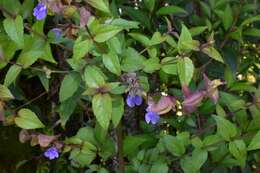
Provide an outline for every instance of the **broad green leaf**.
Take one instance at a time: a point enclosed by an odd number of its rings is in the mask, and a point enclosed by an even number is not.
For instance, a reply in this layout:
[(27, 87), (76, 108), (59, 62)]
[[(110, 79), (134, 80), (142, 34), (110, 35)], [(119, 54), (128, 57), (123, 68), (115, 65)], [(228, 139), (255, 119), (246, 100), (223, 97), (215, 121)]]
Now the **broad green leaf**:
[(37, 74), (41, 82), (41, 83), (46, 91), (48, 92), (49, 90), (49, 79), (46, 74), (47, 73), (41, 72), (40, 72)]
[(92, 49), (93, 45), (91, 40), (87, 39), (82, 41), (82, 39), (80, 36), (75, 42), (73, 48), (73, 59), (76, 61), (78, 61), (82, 58)]
[(221, 136), (222, 136), (224, 140), (229, 141), (231, 140), (231, 138), (235, 137), (237, 133), (237, 130), (235, 125), (233, 124), (228, 120), (220, 116), (217, 116), (213, 115), (213, 117), (215, 120), (217, 124), (217, 133)]
[(92, 108), (95, 116), (98, 122), (101, 126), (102, 127), (106, 130), (108, 129), (111, 118), (112, 110), (112, 102), (111, 98), (109, 94), (96, 94), (92, 99)]
[(19, 116), (15, 117), (15, 121), (14, 119), (16, 125), (21, 128), (26, 129), (33, 129), (42, 128), (46, 126), (40, 121), (35, 113), (28, 109), (24, 109), (26, 108), (19, 110), (17, 114)]
[(153, 11), (155, 5), (155, 1), (157, 0), (145, 0), (143, 1), (146, 8), (151, 12)]
[(220, 63), (224, 63), (222, 56), (221, 56), (217, 50), (213, 47), (205, 47), (207, 48), (203, 48), (202, 51), (202, 52), (206, 54), (210, 57), (216, 60), (217, 61), (222, 62)]
[(52, 52), (51, 47), (49, 43), (46, 43), (44, 47), (44, 52), (42, 56), (40, 56), (40, 59), (44, 60), (48, 62), (50, 62), (56, 64), (57, 63), (54, 58), (52, 54)]
[(249, 145), (247, 148), (248, 151), (260, 149), (260, 129), (255, 136), (254, 136)]
[(76, 102), (78, 96), (74, 96), (70, 98), (61, 103), (58, 109), (59, 116), (60, 116), (61, 125), (64, 129), (65, 127), (65, 126), (70, 117), (73, 113), (77, 105), (77, 100)]
[(150, 137), (146, 135), (138, 135), (134, 136), (127, 136), (124, 138), (123, 145), (123, 150), (124, 156), (130, 155), (131, 154), (137, 150), (139, 146), (146, 142), (150, 140)]
[(124, 56), (126, 57), (123, 57), (122, 64), (122, 70), (126, 71), (127, 72), (133, 72), (139, 70), (143, 68), (143, 65), (145, 61), (145, 58), (139, 54), (136, 50), (130, 47), (124, 52)]
[(104, 54), (102, 58), (103, 62), (103, 63), (108, 70), (113, 73), (119, 76), (121, 75), (121, 68), (118, 56), (113, 52), (111, 50), (108, 54)]
[(200, 34), (204, 32), (208, 27), (206, 26), (198, 26), (196, 27), (190, 28), (189, 30), (192, 36), (195, 36)]
[(233, 22), (233, 17), (232, 10), (230, 6), (231, 5), (227, 5), (225, 9), (224, 14), (222, 19), (223, 21), (222, 20), (225, 30), (228, 30), (231, 26)]
[(64, 78), (61, 84), (60, 90), (59, 93), (59, 98), (60, 102), (62, 102), (66, 100), (72, 96), (73, 96), (73, 95), (77, 90), (79, 86), (80, 82), (80, 76), (76, 73), (69, 73), (71, 74), (67, 74)]
[(84, 78), (87, 86), (93, 88), (97, 88), (105, 84), (105, 80), (104, 77), (98, 69), (97, 67), (93, 66), (87, 66), (84, 73)]
[(144, 63), (144, 67), (143, 71), (145, 71), (147, 73), (153, 73), (155, 71), (160, 69), (161, 65), (159, 62), (159, 58), (155, 57), (153, 58), (147, 59)]
[(178, 157), (182, 156), (185, 152), (185, 147), (183, 141), (173, 136), (167, 135), (163, 137), (163, 141), (166, 148), (171, 154)]
[(164, 64), (166, 65), (162, 65), (162, 69), (165, 73), (175, 75), (177, 75), (177, 64)]
[(177, 62), (177, 69), (179, 78), (182, 85), (189, 85), (190, 82), (193, 76), (194, 71), (194, 67), (193, 63), (191, 59), (187, 57), (183, 57), (185, 58), (179, 58)]
[(102, 25), (104, 26), (100, 26), (95, 32), (94, 30), (94, 36), (95, 34), (94, 39), (95, 41), (101, 43), (106, 41), (112, 38), (113, 37), (123, 29), (124, 28), (118, 27), (120, 26), (110, 25)]
[(180, 53), (192, 50), (193, 46), (193, 42), (191, 34), (187, 28), (183, 23), (182, 26), (181, 34), (178, 41), (178, 46), (177, 46), (179, 53)]
[(15, 20), (10, 18), (6, 18), (3, 22), (4, 27), (5, 31), (12, 40), (16, 43), (19, 48), (23, 48), (24, 46), (24, 33), (23, 20), (21, 16), (17, 16)]
[(0, 84), (0, 100), (7, 100), (14, 99), (14, 97), (10, 91), (6, 86)]
[(88, 126), (84, 127), (83, 127), (79, 129), (75, 137), (79, 138), (84, 141), (87, 141), (96, 146), (98, 143), (95, 136), (95, 132), (93, 128)]
[(119, 38), (118, 37), (114, 37), (110, 39), (107, 43), (109, 47), (109, 51), (110, 50), (118, 54), (121, 54), (122, 52), (122, 44), (124, 43), (121, 43)]
[(243, 35), (255, 37), (260, 37), (260, 29), (256, 28), (251, 28), (249, 29), (248, 29), (244, 31), (243, 30)]
[(46, 57), (45, 46), (45, 41), (42, 39), (38, 37), (34, 37), (26, 35), (25, 39), (25, 43), (23, 51), (22, 51), (17, 60), (17, 63), (23, 65), (23, 68), (27, 68), (37, 61), (40, 57), (45, 55)]
[(241, 167), (244, 167), (246, 163), (247, 156), (247, 152), (246, 145), (243, 140), (236, 140), (229, 143), (229, 151), (239, 162)]
[(113, 99), (112, 106), (112, 122), (115, 128), (118, 125), (123, 115), (124, 111), (124, 101), (122, 97), (115, 97), (117, 98)]
[(222, 139), (221, 136), (220, 136), (216, 134), (217, 135), (210, 135), (206, 136), (204, 140), (203, 141), (203, 147), (205, 147), (208, 151), (212, 151), (217, 149), (218, 147), (219, 146), (214, 146), (214, 144), (219, 142), (223, 140)]
[(14, 82), (15, 82), (16, 79), (20, 73), (22, 69), (23, 68), (17, 65), (12, 65), (8, 70), (8, 71), (5, 77), (4, 84), (4, 85), (8, 87), (8, 86)]
[(151, 46), (155, 45), (160, 44), (166, 40), (166, 37), (162, 36), (160, 32), (155, 32), (152, 37), (149, 44)]
[(196, 149), (192, 151), (192, 156), (187, 156), (183, 159), (181, 161), (181, 167), (184, 172), (185, 173), (197, 173), (200, 169), (202, 166), (206, 161), (208, 157), (208, 152), (200, 149)]
[(17, 48), (16, 43), (8, 38), (8, 36), (4, 35), (6, 36), (0, 37), (0, 69), (4, 68), (8, 63), (7, 62), (11, 60), (11, 59), (15, 57), (14, 56), (16, 52)]
[(161, 7), (157, 12), (156, 14), (159, 15), (170, 15), (174, 14), (172, 15), (178, 14), (182, 14), (187, 15), (188, 13), (187, 11), (180, 7), (172, 5), (169, 6)]
[(90, 165), (92, 161), (96, 158), (96, 150), (95, 146), (90, 143), (86, 141), (85, 141), (80, 149), (78, 148), (73, 149), (70, 153), (69, 159), (72, 160), (77, 163), (81, 166), (83, 167), (88, 166)]
[(242, 22), (241, 26), (245, 26), (245, 25), (255, 22), (260, 21), (260, 14), (246, 19)]
[(150, 44), (150, 39), (146, 36), (142, 34), (138, 33), (129, 33), (130, 36), (141, 43), (145, 46), (148, 47)]
[(109, 14), (110, 12), (109, 5), (107, 0), (84, 0), (93, 7), (101, 11)]
[(134, 21), (132, 21), (120, 18), (115, 18), (117, 19), (113, 19), (113, 21), (111, 23), (112, 25), (117, 26), (123, 29), (129, 30), (130, 29), (138, 29), (139, 27), (138, 25), (141, 23)]
[(152, 165), (150, 173), (168, 173), (169, 168), (168, 167), (166, 163), (156, 163)]

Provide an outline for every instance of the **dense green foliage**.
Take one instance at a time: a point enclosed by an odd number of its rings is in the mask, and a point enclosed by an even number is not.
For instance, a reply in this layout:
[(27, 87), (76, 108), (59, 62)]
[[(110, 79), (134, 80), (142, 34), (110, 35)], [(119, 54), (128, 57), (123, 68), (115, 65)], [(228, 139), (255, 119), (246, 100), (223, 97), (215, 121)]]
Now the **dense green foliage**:
[(260, 73), (260, 47), (259, 43), (260, 33), (260, 6), (258, 0), (39, 0), (0, 0), (0, 173), (76, 173), (105, 172), (148, 173), (197, 173), (260, 172)]

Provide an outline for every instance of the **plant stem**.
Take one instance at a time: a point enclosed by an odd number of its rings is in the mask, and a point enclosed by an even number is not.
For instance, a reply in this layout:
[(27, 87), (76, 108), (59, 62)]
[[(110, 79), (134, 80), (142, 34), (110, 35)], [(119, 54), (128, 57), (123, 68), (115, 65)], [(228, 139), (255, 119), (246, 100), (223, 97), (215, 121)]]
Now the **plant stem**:
[(125, 167), (124, 157), (123, 152), (123, 143), (122, 134), (123, 130), (122, 129), (122, 125), (121, 120), (116, 129), (117, 139), (118, 155), (119, 169), (119, 173), (124, 173)]

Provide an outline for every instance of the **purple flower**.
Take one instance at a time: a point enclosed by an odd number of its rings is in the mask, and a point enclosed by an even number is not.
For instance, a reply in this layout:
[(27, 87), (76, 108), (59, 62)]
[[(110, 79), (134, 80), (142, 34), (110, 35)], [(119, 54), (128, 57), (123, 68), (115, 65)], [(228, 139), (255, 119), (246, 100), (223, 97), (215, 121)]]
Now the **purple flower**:
[(52, 160), (59, 157), (59, 155), (58, 151), (56, 147), (52, 147), (48, 149), (44, 152), (44, 156), (50, 160)]
[(140, 106), (142, 103), (142, 97), (137, 95), (133, 96), (129, 94), (128, 93), (127, 100), (126, 101), (128, 106), (132, 108), (136, 106)]
[(42, 3), (38, 3), (37, 5), (33, 10), (33, 14), (36, 18), (37, 20), (41, 20), (45, 18), (47, 14), (47, 9), (46, 5)]
[(154, 112), (147, 112), (145, 115), (145, 120), (149, 125), (150, 121), (152, 124), (155, 124), (159, 122), (160, 118), (159, 114)]
[(56, 39), (57, 39), (61, 38), (62, 34), (62, 30), (58, 28), (54, 28), (51, 30), (55, 35)]

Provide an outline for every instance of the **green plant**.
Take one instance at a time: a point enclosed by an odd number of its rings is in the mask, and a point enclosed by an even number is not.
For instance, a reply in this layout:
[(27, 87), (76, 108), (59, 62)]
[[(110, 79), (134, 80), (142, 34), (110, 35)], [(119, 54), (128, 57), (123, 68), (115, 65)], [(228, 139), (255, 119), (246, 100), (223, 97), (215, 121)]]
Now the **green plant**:
[[(128, 172), (152, 173), (183, 172), (187, 173), (206, 172), (259, 172), (260, 127), (259, 46), (260, 29), (259, 2), (252, 0), (207, 0), (203, 1), (193, 0), (110, 0), (42, 0), (38, 2), (31, 0), (0, 0), (1, 19), (0, 28), (0, 110), (1, 132), (6, 138), (0, 138), (0, 154), (9, 157), (0, 159), (0, 169), (4, 172), (86, 172)], [(12, 150), (17, 147), (21, 156), (15, 155)], [(5, 135), (12, 131), (16, 137)], [(17, 135), (23, 144), (17, 143)], [(18, 135), (17, 127), (21, 129)]]

